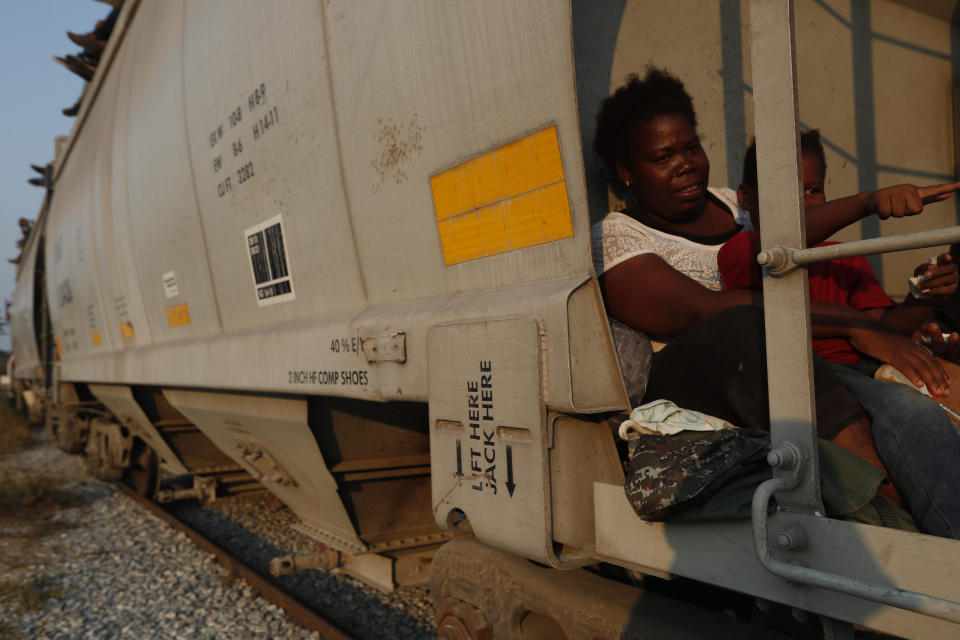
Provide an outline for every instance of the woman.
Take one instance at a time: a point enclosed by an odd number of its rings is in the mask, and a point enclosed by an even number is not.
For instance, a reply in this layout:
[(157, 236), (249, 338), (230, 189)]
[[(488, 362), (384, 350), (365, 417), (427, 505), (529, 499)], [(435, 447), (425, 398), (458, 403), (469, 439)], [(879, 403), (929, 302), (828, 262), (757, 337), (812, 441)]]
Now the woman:
[[(655, 344), (644, 401), (667, 398), (686, 408), (698, 410), (746, 427), (769, 429), (761, 299), (759, 292), (746, 290), (723, 291), (717, 268), (716, 254), (726, 240), (749, 225), (749, 218), (737, 208), (733, 191), (708, 189), (709, 163), (696, 131), (696, 118), (692, 103), (681, 82), (662, 70), (650, 69), (644, 79), (633, 76), (604, 103), (598, 116), (595, 148), (609, 170), (628, 188), (634, 200), (624, 212), (612, 212), (593, 228), (594, 260), (611, 318), (664, 344)], [(909, 339), (895, 334), (858, 310), (817, 302), (811, 303), (814, 335), (845, 337), (857, 351), (894, 365), (918, 385), (924, 382), (933, 394), (944, 394), (950, 381), (936, 359)], [(918, 188), (902, 185), (811, 207), (807, 213), (807, 236), (811, 244), (824, 240), (836, 230), (866, 215), (901, 216), (920, 213), (923, 204), (949, 197), (952, 188)], [(849, 393), (831, 379), (822, 362), (815, 358), (815, 370), (819, 436), (832, 440), (847, 427), (863, 428), (867, 417)]]

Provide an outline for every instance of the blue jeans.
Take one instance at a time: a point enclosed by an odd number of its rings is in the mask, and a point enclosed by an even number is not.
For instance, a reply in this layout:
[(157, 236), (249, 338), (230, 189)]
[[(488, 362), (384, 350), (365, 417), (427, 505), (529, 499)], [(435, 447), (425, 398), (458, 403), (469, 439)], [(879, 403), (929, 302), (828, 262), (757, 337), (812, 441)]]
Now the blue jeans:
[(858, 400), (870, 416), (872, 423), (871, 434), (878, 453), (907, 507), (920, 529), (926, 533), (947, 538), (960, 539), (960, 437), (940, 405), (909, 385), (876, 381), (872, 377), (879, 365), (874, 361), (865, 360), (855, 364), (830, 364), (836, 376)]

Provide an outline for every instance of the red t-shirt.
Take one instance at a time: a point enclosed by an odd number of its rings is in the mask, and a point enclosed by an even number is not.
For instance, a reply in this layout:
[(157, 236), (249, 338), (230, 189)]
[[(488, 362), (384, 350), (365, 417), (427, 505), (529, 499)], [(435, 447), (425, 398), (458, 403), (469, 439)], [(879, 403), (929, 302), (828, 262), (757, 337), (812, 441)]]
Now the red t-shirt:
[[(871, 267), (865, 258), (858, 256), (808, 264), (810, 299), (860, 309), (883, 308), (895, 305), (879, 284)], [(760, 249), (759, 231), (745, 231), (736, 235), (725, 243), (718, 253), (718, 267), (724, 289), (761, 288), (762, 272), (755, 259)], [(855, 363), (862, 360), (846, 339), (840, 338), (813, 339), (813, 350), (825, 360), (842, 363)], [(818, 247), (837, 243), (822, 243)]]

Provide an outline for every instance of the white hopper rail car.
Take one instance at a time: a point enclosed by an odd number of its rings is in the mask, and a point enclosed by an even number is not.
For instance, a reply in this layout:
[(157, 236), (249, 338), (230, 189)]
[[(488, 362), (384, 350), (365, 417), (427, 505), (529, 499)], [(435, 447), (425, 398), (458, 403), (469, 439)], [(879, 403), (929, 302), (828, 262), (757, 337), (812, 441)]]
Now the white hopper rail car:
[[(819, 517), (803, 493), (816, 486), (815, 461), (798, 490), (784, 480), (773, 488), (795, 511), (772, 514), (756, 551), (751, 523), (649, 524), (637, 519), (623, 495), (623, 468), (605, 417), (628, 406), (590, 253), (590, 214), (605, 211), (608, 196), (588, 147), (598, 103), (626, 72), (656, 61), (690, 81), (720, 181), (745, 141), (743, 38), (753, 48), (752, 80), (771, 92), (756, 97), (758, 137), (778, 138), (786, 172), (770, 180), (786, 193), (796, 189), (796, 120), (791, 10), (848, 25), (844, 43), (857, 38), (857, 11), (876, 22), (929, 28), (932, 42), (954, 37), (947, 3), (928, 2), (923, 14), (890, 2), (703, 2), (500, 0), (477, 2), (294, 0), (127, 0), (69, 139), (56, 157), (54, 186), (21, 260), (13, 309), (14, 379), (21, 401), (46, 419), (64, 449), (86, 452), (99, 475), (127, 479), (145, 495), (177, 496), (160, 490), (161, 475), (193, 475), (195, 484), (176, 495), (211, 496), (220, 486), (259, 482), (299, 516), (299, 530), (336, 550), (347, 571), (385, 589), (430, 581), (440, 610), (440, 633), (449, 638), (741, 637), (758, 631), (700, 606), (643, 591), (613, 575), (682, 577), (817, 615), (829, 637), (844, 637), (853, 622), (906, 637), (955, 638), (960, 631), (960, 563), (957, 542)], [(804, 410), (773, 401), (774, 445), (812, 446), (809, 414), (803, 431), (777, 426)], [(770, 552), (764, 540), (791, 527), (805, 530), (806, 546)], [(799, 306), (798, 274), (768, 288)], [(813, 107), (826, 122), (840, 122), (848, 103)], [(911, 67), (911, 49), (875, 74)], [(689, 66), (692, 55), (711, 61), (708, 75)], [(777, 563), (809, 571), (781, 578)], [(721, 146), (711, 129), (728, 137), (725, 166)], [(803, 343), (797, 339), (799, 375), (804, 376)], [(788, 231), (777, 243), (800, 246)], [(800, 44), (814, 37), (798, 26)]]

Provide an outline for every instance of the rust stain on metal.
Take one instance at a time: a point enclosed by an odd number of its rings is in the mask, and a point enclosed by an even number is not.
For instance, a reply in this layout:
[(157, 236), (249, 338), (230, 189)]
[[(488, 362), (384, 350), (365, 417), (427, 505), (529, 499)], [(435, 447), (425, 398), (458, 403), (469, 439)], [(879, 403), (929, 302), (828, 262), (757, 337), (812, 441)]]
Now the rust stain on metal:
[(387, 183), (400, 184), (405, 183), (409, 175), (401, 168), (404, 164), (411, 160), (419, 157), (423, 149), (422, 144), (422, 135), (425, 128), (417, 123), (418, 114), (414, 113), (408, 122), (396, 123), (390, 118), (379, 118), (374, 133), (374, 139), (382, 149), (380, 157), (370, 162), (378, 176), (378, 181), (374, 186), (374, 193)]

